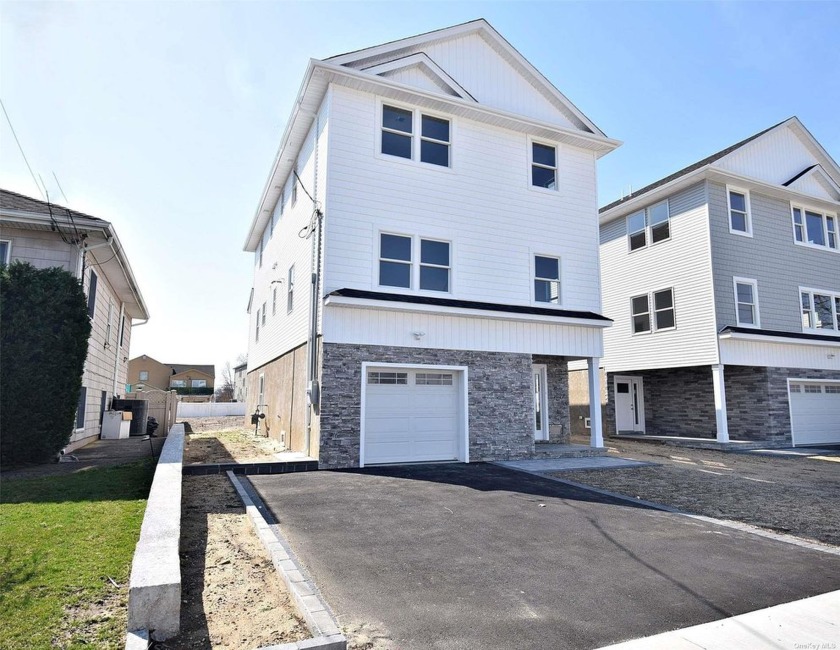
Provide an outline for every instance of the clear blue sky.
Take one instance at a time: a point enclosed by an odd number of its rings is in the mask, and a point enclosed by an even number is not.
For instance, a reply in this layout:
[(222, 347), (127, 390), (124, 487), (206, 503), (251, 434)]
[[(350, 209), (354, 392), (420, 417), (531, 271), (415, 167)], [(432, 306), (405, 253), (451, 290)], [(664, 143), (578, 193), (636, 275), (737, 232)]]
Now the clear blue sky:
[[(130, 355), (146, 354), (168, 362), (222, 364), (247, 350), (247, 304), (253, 258), (240, 250), (309, 57), (321, 58), (478, 18), (484, 17), (606, 133), (626, 144), (599, 162), (600, 204), (616, 199), (631, 186), (636, 189), (792, 115), (797, 115), (836, 160), (840, 157), (840, 2), (754, 3), (608, 3), (257, 2), (225, 3), (1, 3), (0, 8), (0, 93), (34, 170), (42, 175), (54, 198), (60, 195), (51, 174), (56, 173), (72, 207), (112, 221), (126, 249), (153, 318), (134, 332)], [(4, 120), (0, 117), (0, 187), (39, 196)]]

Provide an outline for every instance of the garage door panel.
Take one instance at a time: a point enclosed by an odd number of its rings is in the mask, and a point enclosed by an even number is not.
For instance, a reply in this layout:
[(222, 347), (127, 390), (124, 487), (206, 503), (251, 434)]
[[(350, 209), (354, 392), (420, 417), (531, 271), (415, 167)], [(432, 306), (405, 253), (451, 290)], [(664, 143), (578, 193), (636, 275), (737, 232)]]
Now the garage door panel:
[(790, 398), (791, 424), (795, 446), (840, 443), (840, 393), (835, 392), (837, 384), (825, 384), (814, 382), (791, 382), (789, 397)]
[[(429, 370), (399, 370), (407, 376), (404, 384), (367, 383), (365, 405), (363, 416), (365, 423), (365, 464), (446, 460), (457, 460), (459, 451), (460, 417), (460, 374), (452, 372), (431, 375)], [(385, 369), (370, 368), (366, 380), (372, 376), (376, 382), (387, 376)], [(443, 382), (438, 384), (429, 384), (429, 380)], [(451, 384), (446, 383), (446, 376), (451, 377)], [(421, 376), (418, 384), (418, 371)]]

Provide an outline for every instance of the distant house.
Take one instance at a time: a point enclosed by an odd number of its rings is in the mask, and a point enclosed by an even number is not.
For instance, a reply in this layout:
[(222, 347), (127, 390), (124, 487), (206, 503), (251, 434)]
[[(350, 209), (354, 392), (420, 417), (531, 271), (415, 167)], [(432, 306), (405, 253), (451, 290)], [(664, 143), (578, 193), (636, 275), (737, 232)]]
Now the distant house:
[(214, 392), (215, 374), (215, 365), (199, 365), (162, 363), (146, 355), (142, 355), (129, 361), (128, 382), (133, 388), (140, 384), (165, 391), (174, 390), (182, 397), (182, 401), (191, 401), (195, 402), (210, 401)]
[(603, 366), (607, 374), (607, 430), (611, 433), (710, 438), (722, 443), (737, 440), (800, 446), (840, 443), (840, 167), (795, 116), (600, 209), (601, 273), (605, 314), (615, 321), (606, 333)]
[(246, 400), (247, 392), (247, 362), (237, 366), (233, 369), (234, 373), (233, 381), (234, 385), (233, 399), (237, 402), (243, 402)]
[[(148, 320), (149, 314), (128, 260), (113, 225), (105, 220), (6, 190), (0, 190), (0, 261), (7, 263), (14, 261), (27, 262), (38, 268), (60, 267), (74, 274), (82, 282), (88, 301), (88, 311), (93, 325), (90, 337), (75, 425), (67, 451), (83, 446), (99, 437), (103, 413), (110, 405), (111, 398), (122, 395), (126, 379), (132, 320)], [(37, 405), (33, 405), (34, 414), (37, 418)]]

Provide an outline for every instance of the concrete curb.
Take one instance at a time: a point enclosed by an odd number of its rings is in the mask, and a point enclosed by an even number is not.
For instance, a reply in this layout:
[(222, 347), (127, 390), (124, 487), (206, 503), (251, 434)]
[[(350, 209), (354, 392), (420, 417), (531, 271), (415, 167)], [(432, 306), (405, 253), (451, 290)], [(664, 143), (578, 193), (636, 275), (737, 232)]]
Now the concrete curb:
[(150, 643), (148, 630), (142, 629), (144, 630), (136, 630), (128, 633), (126, 641), (125, 650), (148, 650), (149, 644)]
[(320, 468), (316, 460), (308, 461), (288, 461), (249, 463), (230, 463), (198, 464), (184, 465), (183, 470), (183, 475), (204, 475), (223, 474), (232, 470), (234, 474), (245, 475), (270, 474), (280, 474), (305, 471), (316, 471)]
[(261, 512), (266, 510), (258, 496), (249, 492), (240, 480), (232, 471), (228, 471), (227, 475), (242, 501), (258, 535), (269, 553), (276, 569), (283, 580), (299, 614), (305, 620), (313, 638), (293, 643), (269, 646), (262, 650), (314, 650), (346, 650), (346, 641), (331, 610), (321, 596), (314, 583), (307, 575), (288, 544), (268, 522)]
[(175, 424), (170, 430), (158, 460), (137, 545), (134, 554), (129, 586), (127, 646), (146, 630), (152, 639), (162, 641), (177, 635), (180, 627), (181, 579), (179, 550), (181, 527), (182, 466), (184, 441), (184, 424)]
[(840, 547), (807, 540), (791, 535), (777, 533), (751, 525), (729, 520), (725, 520), (689, 513), (670, 506), (631, 497), (581, 483), (548, 475), (541, 472), (519, 469), (502, 465), (496, 462), (489, 463), (513, 471), (521, 472), (596, 493), (616, 499), (700, 521), (745, 532), (777, 541), (821, 552), (840, 556)]

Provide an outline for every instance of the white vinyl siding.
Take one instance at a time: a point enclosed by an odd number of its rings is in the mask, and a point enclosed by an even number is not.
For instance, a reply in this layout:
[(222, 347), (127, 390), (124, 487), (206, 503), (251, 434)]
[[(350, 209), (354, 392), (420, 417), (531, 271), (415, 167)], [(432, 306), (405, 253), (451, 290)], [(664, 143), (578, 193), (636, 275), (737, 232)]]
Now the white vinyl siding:
[[(700, 183), (669, 197), (669, 226), (671, 241), (666, 245), (651, 245), (632, 252), (628, 250), (627, 219), (619, 218), (601, 226), (601, 269), (604, 305), (602, 314), (614, 320), (613, 326), (604, 330), (605, 348), (604, 366), (611, 372), (699, 365), (711, 365), (717, 362), (717, 347), (711, 262), (704, 183)], [(678, 327), (663, 329), (653, 335), (633, 335), (631, 297), (651, 294), (667, 288), (673, 289), (675, 319)], [(652, 296), (648, 302), (654, 329), (656, 313)], [(730, 299), (732, 294), (730, 275)]]
[[(457, 134), (457, 173), (439, 173), (430, 166), (398, 164), (375, 154), (380, 130), (375, 96), (339, 87), (332, 90), (328, 199), (331, 215), (325, 242), (324, 295), (341, 288), (379, 291), (379, 234), (385, 232), (451, 242), (451, 298), (518, 305), (533, 305), (532, 257), (536, 252), (549, 250), (563, 259), (563, 307), (569, 309), (600, 313), (600, 286), (598, 274), (595, 163), (593, 153), (567, 146), (558, 146), (558, 187), (556, 192), (533, 192), (523, 180), (524, 170), (529, 169), (528, 140), (524, 135), (459, 118)], [(521, 221), (527, 217), (528, 228)]]

